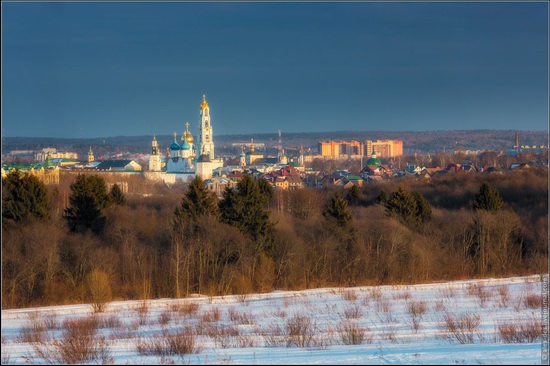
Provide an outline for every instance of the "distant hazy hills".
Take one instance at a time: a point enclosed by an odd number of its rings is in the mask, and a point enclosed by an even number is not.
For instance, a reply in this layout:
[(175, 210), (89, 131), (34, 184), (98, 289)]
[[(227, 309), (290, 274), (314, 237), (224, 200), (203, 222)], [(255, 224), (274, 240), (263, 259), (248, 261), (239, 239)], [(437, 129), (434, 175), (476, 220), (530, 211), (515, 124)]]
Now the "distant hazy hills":
[[(418, 132), (406, 131), (349, 131), (294, 133), (282, 133), (283, 146), (287, 148), (298, 147), (302, 144), (305, 149), (317, 149), (318, 142), (324, 140), (365, 140), (394, 139), (403, 140), (404, 153), (420, 152), (418, 153), (460, 149), (478, 150), (491, 149), (504, 149), (511, 148), (515, 143), (515, 130), (456, 130), (452, 131), (422, 131)], [(87, 138), (25, 137), (2, 137), (2, 149), (4, 153), (14, 150), (29, 150), (47, 147), (66, 148), (81, 148), (85, 146), (99, 146), (97, 145), (128, 147), (134, 151), (149, 152), (151, 144), (152, 136), (117, 136), (113, 137)], [(255, 142), (265, 143), (267, 148), (277, 147), (278, 133), (259, 134), (221, 135), (213, 136), (217, 148), (229, 147), (234, 143), (249, 143), (252, 137)], [(548, 131), (519, 131), (519, 144), (531, 146), (548, 145)], [(156, 135), (160, 146), (166, 148), (173, 140), (173, 135)], [(198, 135), (194, 138), (198, 142)]]

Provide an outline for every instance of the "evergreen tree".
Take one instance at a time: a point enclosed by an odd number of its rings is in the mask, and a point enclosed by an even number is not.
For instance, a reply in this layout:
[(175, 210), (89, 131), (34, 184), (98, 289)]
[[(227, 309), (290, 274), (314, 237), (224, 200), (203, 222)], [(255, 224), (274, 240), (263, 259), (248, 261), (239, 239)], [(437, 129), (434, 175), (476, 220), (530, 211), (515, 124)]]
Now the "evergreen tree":
[(427, 222), (431, 220), (432, 212), (431, 206), (430, 204), (421, 193), (417, 192), (413, 195), (416, 202), (416, 219), (419, 223), (423, 223)]
[(200, 216), (211, 215), (217, 215), (217, 200), (214, 194), (208, 191), (204, 184), (203, 180), (200, 176), (196, 176), (190, 183), (187, 192), (183, 195), (180, 206), (175, 209), (175, 215), (181, 218), (186, 217), (196, 221)]
[(415, 199), (406, 189), (401, 186), (399, 186), (397, 191), (393, 192), (387, 202), (385, 203), (386, 211), (390, 216), (395, 216), (403, 222), (410, 222), (410, 220), (416, 218), (417, 210), (417, 204)]
[(362, 194), (362, 193), (358, 186), (354, 185), (352, 185), (352, 186), (348, 191), (346, 196), (346, 200), (350, 206), (356, 206), (359, 204)]
[(110, 200), (116, 205), (122, 206), (126, 205), (126, 200), (125, 196), (120, 187), (118, 184), (114, 184), (111, 188), (110, 195)]
[(326, 209), (323, 214), (327, 219), (331, 219), (335, 220), (336, 224), (341, 227), (345, 227), (351, 222), (352, 218), (351, 211), (347, 210), (347, 206), (348, 202), (342, 197), (337, 190), (329, 201)]
[(245, 175), (238, 183), (235, 190), (228, 187), (224, 192), (222, 200), (219, 202), (220, 218), (222, 222), (227, 223), (236, 227), (244, 233), (249, 235), (256, 241), (263, 240), (261, 241), (269, 240), (274, 224), (270, 221), (269, 214), (265, 207), (267, 201), (265, 196), (261, 193), (258, 184), (254, 181), (250, 175)]
[(111, 196), (110, 196), (104, 179), (97, 174), (89, 176), (87, 176), (84, 174), (79, 174), (74, 182), (70, 186), (72, 193), (78, 195), (84, 195), (88, 196), (93, 197), (95, 203), (102, 209), (110, 207), (112, 203)]
[(262, 177), (257, 180), (257, 183), (261, 193), (266, 199), (267, 204), (268, 203), (272, 201), (271, 200), (274, 194), (274, 191), (272, 186), (270, 182), (265, 179), (265, 178)]
[(106, 219), (101, 210), (107, 207), (111, 204), (110, 196), (107, 192), (105, 181), (100, 177), (96, 175), (88, 177), (84, 175), (79, 175), (75, 181), (70, 185), (71, 193), (69, 200), (69, 207), (65, 209), (64, 216), (67, 220), (71, 231), (76, 232), (84, 232), (91, 229), (94, 233), (100, 233), (105, 227)]
[(32, 174), (22, 174), (19, 170), (15, 169), (2, 179), (2, 216), (6, 223), (13, 222), (17, 222), (27, 218), (46, 219), (50, 217), (50, 203), (47, 190), (45, 184)]
[(384, 204), (384, 205), (388, 202), (389, 198), (389, 197), (388, 193), (383, 190), (382, 189), (376, 199), (376, 203), (380, 204)]
[(485, 181), (481, 186), (478, 194), (476, 194), (475, 199), (473, 203), (473, 210), (477, 210), (479, 209), (496, 212), (500, 210), (503, 207), (504, 203), (497, 189), (490, 187)]

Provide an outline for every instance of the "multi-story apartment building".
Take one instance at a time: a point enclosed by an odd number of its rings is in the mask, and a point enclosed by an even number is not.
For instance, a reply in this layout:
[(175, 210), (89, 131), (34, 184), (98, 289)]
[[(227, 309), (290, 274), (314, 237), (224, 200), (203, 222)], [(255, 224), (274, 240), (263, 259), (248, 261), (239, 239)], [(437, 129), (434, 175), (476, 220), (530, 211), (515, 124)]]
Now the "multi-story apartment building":
[(353, 141), (323, 141), (319, 142), (319, 153), (324, 157), (330, 157), (335, 158), (346, 157), (352, 155), (362, 156), (365, 154), (363, 142), (351, 140)]
[(377, 157), (394, 157), (403, 155), (403, 140), (379, 140), (375, 141), (369, 140), (365, 140), (365, 155), (371, 154), (374, 148)]

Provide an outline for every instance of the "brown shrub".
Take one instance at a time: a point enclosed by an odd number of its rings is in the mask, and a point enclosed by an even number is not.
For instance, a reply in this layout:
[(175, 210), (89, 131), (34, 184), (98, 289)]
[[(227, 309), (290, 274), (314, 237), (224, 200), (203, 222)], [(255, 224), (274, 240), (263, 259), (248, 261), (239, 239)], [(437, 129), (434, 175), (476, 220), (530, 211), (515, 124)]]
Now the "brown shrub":
[(537, 342), (541, 339), (543, 330), (541, 320), (534, 317), (520, 320), (499, 322), (498, 327), (498, 333), (501, 340), (505, 343), (533, 343)]

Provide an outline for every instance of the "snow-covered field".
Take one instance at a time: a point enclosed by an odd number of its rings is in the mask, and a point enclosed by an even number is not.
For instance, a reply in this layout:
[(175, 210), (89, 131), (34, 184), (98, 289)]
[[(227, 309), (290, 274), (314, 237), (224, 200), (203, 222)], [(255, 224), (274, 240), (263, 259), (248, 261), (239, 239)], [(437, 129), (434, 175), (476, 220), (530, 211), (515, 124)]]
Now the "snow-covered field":
[(513, 278), (474, 280), (407, 286), (391, 286), (319, 289), (291, 292), (282, 291), (244, 296), (204, 297), (117, 302), (109, 303), (105, 312), (95, 315), (94, 321), (77, 323), (75, 319), (89, 319), (93, 314), (92, 305), (78, 305), (2, 310), (2, 364), (65, 363), (71, 358), (87, 354), (82, 350), (90, 346), (89, 358), (83, 363), (150, 364), (410, 364), (542, 364), (542, 340), (547, 329), (543, 324), (542, 302), (548, 298), (542, 294), (543, 281), (540, 275)]

